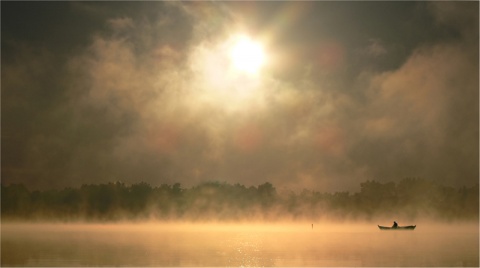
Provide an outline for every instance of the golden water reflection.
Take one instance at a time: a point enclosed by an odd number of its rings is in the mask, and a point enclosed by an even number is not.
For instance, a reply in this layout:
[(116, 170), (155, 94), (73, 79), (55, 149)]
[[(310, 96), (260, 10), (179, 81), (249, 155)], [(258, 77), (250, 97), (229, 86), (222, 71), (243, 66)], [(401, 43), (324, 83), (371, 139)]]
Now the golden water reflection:
[(446, 225), (427, 228), (420, 226), (414, 231), (393, 232), (381, 231), (374, 225), (328, 225), (316, 224), (313, 230), (309, 224), (212, 224), (151, 224), (2, 224), (2, 266), (268, 266), (464, 266), (479, 266), (478, 226), (474, 224), (460, 228), (452, 228)]

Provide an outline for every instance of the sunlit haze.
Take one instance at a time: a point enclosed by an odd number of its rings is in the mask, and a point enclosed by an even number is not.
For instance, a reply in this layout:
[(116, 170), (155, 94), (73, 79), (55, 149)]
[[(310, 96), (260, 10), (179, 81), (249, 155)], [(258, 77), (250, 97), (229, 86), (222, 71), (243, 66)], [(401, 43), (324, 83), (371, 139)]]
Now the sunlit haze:
[(1, 267), (479, 267), (479, 1), (1, 1)]
[(478, 226), (468, 225), (461, 225), (461, 229), (456, 231), (445, 225), (430, 224), (431, 228), (425, 228), (411, 232), (394, 233), (377, 231), (370, 225), (348, 223), (339, 225), (325, 224), (316, 224), (312, 230), (309, 223), (263, 225), (255, 224), (155, 224), (72, 224), (66, 225), (38, 224), (2, 225), (2, 264), (9, 266), (101, 266), (182, 267), (204, 266), (219, 267), (377, 267), (447, 267), (478, 266)]
[(85, 184), (123, 183), (127, 186), (143, 182), (155, 187), (180, 183), (183, 190), (207, 182), (217, 182), (255, 187), (269, 181), (279, 193), (306, 189), (322, 192), (359, 192), (362, 181), (373, 180), (383, 183), (398, 182), (407, 178), (420, 178), (451, 187), (472, 187), (478, 183), (478, 99), (478, 2), (411, 1), (407, 2), (282, 1), (212, 2), (92, 2), (88, 1), (32, 2), (2, 1), (2, 184), (7, 185), (21, 183), (30, 190), (77, 188)]

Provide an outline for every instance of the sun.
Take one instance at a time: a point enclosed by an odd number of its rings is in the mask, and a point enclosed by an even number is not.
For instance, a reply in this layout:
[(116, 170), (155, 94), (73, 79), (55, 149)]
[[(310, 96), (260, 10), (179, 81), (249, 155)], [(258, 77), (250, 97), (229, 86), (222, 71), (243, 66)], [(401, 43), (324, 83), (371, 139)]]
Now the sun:
[(246, 36), (240, 36), (234, 43), (231, 49), (230, 56), (231, 61), (236, 69), (243, 72), (250, 74), (257, 74), (265, 62), (265, 54), (262, 47), (260, 43), (254, 41)]
[(195, 86), (198, 97), (196, 103), (208, 103), (208, 105), (217, 105), (229, 111), (244, 111), (258, 107), (263, 105), (265, 91), (265, 86), (270, 80), (269, 75), (269, 69), (274, 58), (264, 52), (268, 50), (268, 39), (260, 37), (257, 40), (245, 34), (237, 32), (228, 36), (221, 36), (226, 38), (219, 38), (214, 41), (207, 41), (199, 43), (193, 50), (191, 55), (189, 66), (192, 72)]

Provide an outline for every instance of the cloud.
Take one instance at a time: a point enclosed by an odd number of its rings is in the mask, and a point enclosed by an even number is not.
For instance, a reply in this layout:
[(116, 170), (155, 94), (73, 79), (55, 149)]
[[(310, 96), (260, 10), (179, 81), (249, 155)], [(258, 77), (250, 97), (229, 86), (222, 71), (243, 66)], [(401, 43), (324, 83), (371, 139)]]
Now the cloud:
[(372, 75), (367, 92), (367, 105), (363, 111), (360, 121), (363, 126), (359, 128), (364, 140), (357, 142), (357, 145), (371, 144), (369, 148), (357, 147), (358, 151), (354, 154), (361, 164), (367, 166), (372, 177), (401, 176), (416, 176), (441, 178), (450, 183), (471, 181), (478, 176), (478, 166), (476, 162), (478, 151), (478, 61), (471, 55), (478, 55), (477, 48), (473, 46), (466, 37), (453, 42), (449, 41), (417, 48), (402, 66), (396, 70)]
[[(356, 54), (349, 54), (348, 47), (339, 41), (323, 42), (310, 62), (304, 62), (298, 76), (282, 76), (273, 68), (264, 70), (260, 79), (247, 79), (229, 70), (228, 59), (221, 55), (227, 51), (228, 38), (245, 19), (227, 4), (183, 3), (174, 2), (163, 5), (159, 17), (109, 16), (103, 21), (107, 27), (91, 36), (89, 45), (69, 56), (68, 61), (56, 69), (52, 53), (18, 53), (26, 56), (16, 63), (2, 66), (2, 94), (9, 102), (3, 108), (17, 116), (25, 112), (24, 120), (36, 116), (32, 123), (21, 125), (27, 130), (16, 139), (11, 129), (19, 130), (12, 117), (1, 118), (9, 124), (6, 132), (2, 131), (2, 143), (8, 140), (7, 150), (12, 160), (2, 161), (2, 175), (10, 180), (37, 181), (37, 186), (47, 182), (61, 186), (122, 180), (128, 182), (144, 181), (154, 184), (180, 182), (187, 185), (209, 180), (216, 180), (253, 185), (268, 181), (279, 187), (301, 188), (306, 187), (327, 190), (353, 189), (366, 179), (389, 180), (411, 176), (443, 180), (450, 183), (467, 183), (478, 180), (478, 40), (464, 34), (451, 39), (418, 46), (397, 69), (367, 71), (354, 74), (348, 64)], [(461, 34), (470, 22), (449, 23), (459, 19), (450, 8), (432, 6), (433, 14), (439, 18), (437, 28), (454, 27)], [(366, 46), (359, 41), (358, 47), (373, 58), (388, 56), (387, 41), (376, 37)], [(57, 98), (49, 98), (41, 105), (44, 87), (61, 91)], [(30, 171), (31, 176), (25, 177), (14, 170)], [(270, 20), (258, 36), (274, 25)], [(333, 76), (322, 75), (331, 70), (339, 71)], [(354, 82), (341, 84), (340, 78)], [(290, 50), (271, 49), (279, 53)], [(13, 91), (22, 88), (26, 91)]]
[(452, 2), (431, 2), (428, 6), (434, 17), (436, 22), (442, 27), (450, 28), (462, 34), (464, 38), (472, 38), (477, 35), (478, 37), (478, 9), (471, 6), (467, 4), (460, 4)]
[(369, 40), (369, 44), (365, 49), (365, 53), (373, 57), (378, 57), (383, 55), (387, 53), (387, 50), (383, 44), (381, 40), (372, 38), (372, 39)]

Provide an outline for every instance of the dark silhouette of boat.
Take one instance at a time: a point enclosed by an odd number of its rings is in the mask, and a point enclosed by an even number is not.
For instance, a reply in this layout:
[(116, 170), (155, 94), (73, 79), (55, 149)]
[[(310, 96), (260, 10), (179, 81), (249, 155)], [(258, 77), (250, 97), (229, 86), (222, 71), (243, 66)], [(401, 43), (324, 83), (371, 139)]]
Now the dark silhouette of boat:
[(417, 225), (405, 226), (389, 227), (383, 226), (378, 225), (379, 229), (382, 230), (413, 230), (417, 227), (415, 226)]

